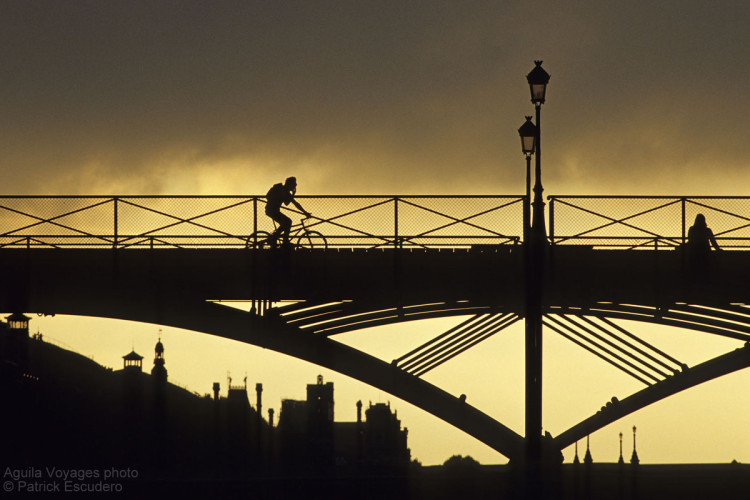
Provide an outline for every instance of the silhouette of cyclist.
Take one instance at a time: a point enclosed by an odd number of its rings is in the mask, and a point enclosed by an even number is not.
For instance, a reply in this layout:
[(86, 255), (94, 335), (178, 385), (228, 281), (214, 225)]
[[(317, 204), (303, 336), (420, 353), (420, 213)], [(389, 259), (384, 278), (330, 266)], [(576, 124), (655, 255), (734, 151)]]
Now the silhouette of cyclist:
[(269, 190), (266, 196), (266, 202), (265, 213), (278, 224), (278, 227), (270, 237), (269, 242), (272, 247), (276, 247), (276, 244), (279, 234), (282, 234), (284, 247), (289, 245), (289, 235), (292, 223), (291, 219), (287, 216), (281, 213), (281, 204), (287, 205), (291, 203), (307, 217), (311, 217), (311, 214), (304, 209), (294, 198), (296, 191), (297, 183), (295, 177), (290, 177), (285, 180), (284, 184), (278, 183), (273, 185)]

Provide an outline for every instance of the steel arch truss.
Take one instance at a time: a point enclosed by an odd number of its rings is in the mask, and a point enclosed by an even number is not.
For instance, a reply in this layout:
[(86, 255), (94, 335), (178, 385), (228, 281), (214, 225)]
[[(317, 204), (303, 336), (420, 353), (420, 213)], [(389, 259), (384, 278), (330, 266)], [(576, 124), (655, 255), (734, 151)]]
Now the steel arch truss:
[(590, 434), (627, 415), (684, 390), (714, 379), (745, 368), (750, 367), (750, 343), (728, 353), (719, 356), (666, 378), (621, 400), (614, 399), (609, 402), (598, 412), (555, 437), (553, 441), (555, 448), (561, 450)]
[[(750, 308), (743, 304), (717, 305), (709, 306), (680, 303), (663, 306), (611, 303), (606, 301), (585, 308), (571, 307), (548, 307), (543, 324), (553, 331), (645, 384), (645, 388), (621, 400), (614, 398), (603, 406), (599, 412), (553, 438), (554, 448), (561, 450), (586, 436), (627, 415), (684, 390), (750, 366)], [(611, 321), (613, 319), (630, 320), (683, 328), (709, 333), (745, 342), (743, 347), (690, 367)]]
[(451, 316), (488, 314), (506, 311), (505, 308), (477, 303), (467, 300), (436, 302), (406, 305), (396, 305), (391, 302), (375, 304), (369, 301), (364, 304), (358, 301), (343, 301), (319, 303), (311, 302), (300, 302), (269, 310), (285, 323), (298, 328), (301, 332), (320, 336), (329, 336), (372, 327), (403, 322)]
[[(682, 303), (658, 306), (643, 304), (626, 304), (599, 302), (586, 307), (550, 306), (545, 309), (543, 324), (552, 332), (560, 335), (644, 384), (646, 388), (621, 400), (614, 398), (603, 406), (601, 411), (563, 432), (549, 443), (554, 449), (561, 450), (590, 433), (646, 406), (696, 385), (750, 366), (750, 308), (743, 304), (717, 305), (710, 306)], [(465, 300), (404, 306), (386, 305), (375, 307), (350, 301), (323, 304), (299, 303), (278, 309), (277, 319), (315, 337), (324, 337), (365, 328), (413, 320), (466, 315), (467, 319), (393, 361), (391, 367), (412, 377), (419, 377), (505, 329), (523, 318), (520, 312)], [(683, 328), (747, 342), (744, 347), (691, 367), (624, 328), (612, 320), (628, 320)]]

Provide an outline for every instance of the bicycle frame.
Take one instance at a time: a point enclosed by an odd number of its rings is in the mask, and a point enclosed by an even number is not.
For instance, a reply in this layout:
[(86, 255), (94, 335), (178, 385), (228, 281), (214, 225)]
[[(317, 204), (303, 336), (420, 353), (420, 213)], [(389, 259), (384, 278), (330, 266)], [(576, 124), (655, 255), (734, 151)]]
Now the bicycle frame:
[[(312, 217), (303, 217), (298, 224), (293, 224), (290, 228), (289, 237), (289, 241), (297, 240), (296, 244), (291, 244), (295, 248), (306, 248), (311, 249), (315, 247), (327, 248), (327, 240), (320, 232), (310, 230), (305, 222)], [(260, 231), (249, 237), (247, 246), (261, 247), (267, 244), (274, 246), (273, 242), (277, 239), (273, 237), (273, 233), (270, 234)], [(274, 233), (279, 227), (274, 219)], [(262, 233), (263, 238), (257, 238)], [(251, 246), (251, 240), (253, 240), (253, 244)]]

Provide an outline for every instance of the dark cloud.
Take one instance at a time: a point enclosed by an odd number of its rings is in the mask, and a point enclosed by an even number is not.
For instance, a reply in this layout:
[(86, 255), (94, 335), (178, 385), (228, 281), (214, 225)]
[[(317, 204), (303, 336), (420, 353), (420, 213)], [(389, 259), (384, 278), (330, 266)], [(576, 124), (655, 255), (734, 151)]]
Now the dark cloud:
[(0, 159), (7, 193), (142, 192), (263, 192), (268, 181), (295, 172), (307, 192), (521, 192), (523, 164), (516, 129), (532, 110), (524, 77), (538, 57), (553, 76), (543, 114), (545, 182), (548, 192), (677, 192), (702, 186), (738, 194), (736, 182), (721, 186), (719, 171), (745, 179), (747, 97), (742, 93), (749, 75), (748, 36), (742, 24), (750, 12), (743, 2), (663, 2), (638, 5), (594, 1), (565, 5), (554, 2), (344, 2), (135, 1), (3, 2), (0, 18)]

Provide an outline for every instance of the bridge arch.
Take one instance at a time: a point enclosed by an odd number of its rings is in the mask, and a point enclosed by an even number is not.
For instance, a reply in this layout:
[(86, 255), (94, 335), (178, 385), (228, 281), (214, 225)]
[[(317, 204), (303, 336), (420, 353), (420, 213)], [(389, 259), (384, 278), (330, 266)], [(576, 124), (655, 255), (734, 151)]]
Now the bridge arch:
[[(54, 306), (42, 300), (35, 300), (35, 308), (26, 312), (48, 312), (54, 309), (55, 313), (130, 320), (179, 328), (219, 336), (273, 350), (331, 369), (396, 396), (438, 417), (479, 440), (512, 460), (523, 456), (524, 438), (477, 408), (429, 383), (399, 360), (389, 363), (338, 342), (332, 337), (337, 333), (363, 327), (445, 316), (467, 316), (463, 333), (468, 332), (473, 317), (474, 331), (488, 337), (507, 327), (499, 318), (521, 319), (514, 311), (469, 301), (436, 303), (405, 306), (400, 314), (399, 307), (380, 307), (368, 312), (351, 302), (331, 313), (333, 306), (298, 303), (289, 308), (261, 316), (212, 302), (190, 298), (164, 299), (156, 303), (148, 296), (139, 296), (131, 292), (110, 294), (81, 294), (55, 298)], [(675, 305), (674, 309), (647, 305), (602, 303), (583, 307), (550, 307), (545, 310), (547, 320), (572, 317), (583, 321), (590, 317), (604, 320), (624, 319), (686, 328), (750, 342), (750, 317), (744, 307), (738, 305), (721, 308), (682, 304)], [(659, 380), (648, 382), (646, 388), (603, 409), (555, 437), (548, 445), (559, 451), (588, 434), (648, 405), (699, 384), (750, 366), (750, 348), (745, 347), (692, 367), (677, 365), (673, 371)], [(318, 316), (314, 331), (305, 331), (302, 319), (314, 311), (320, 314), (329, 313), (324, 321)], [(499, 319), (493, 327), (488, 326), (490, 317)], [(483, 317), (485, 329), (478, 327)]]
[[(214, 335), (287, 354), (343, 374), (400, 398), (443, 420), (486, 444), (511, 460), (523, 456), (523, 438), (512, 430), (463, 400), (386, 362), (329, 338), (305, 335), (272, 317), (262, 317), (215, 303), (200, 301), (161, 301), (156, 308), (151, 300), (120, 296), (107, 298), (98, 293), (98, 297), (71, 296), (70, 300), (56, 301), (54, 312), (61, 314), (119, 319), (161, 325)], [(49, 311), (43, 302), (39, 302), (39, 309), (26, 311), (31, 313)]]
[[(619, 335), (634, 352), (651, 367), (653, 372), (640, 376), (622, 356), (613, 355), (625, 363), (612, 363), (645, 384), (645, 388), (613, 404), (609, 402), (601, 411), (564, 431), (552, 441), (554, 449), (561, 450), (589, 434), (625, 416), (682, 391), (750, 366), (750, 309), (742, 304), (710, 305), (679, 303), (664, 305), (602, 302), (578, 306), (549, 306), (544, 309), (545, 324), (550, 334), (559, 333), (571, 338), (571, 325), (577, 325), (580, 332), (591, 337)], [(522, 318), (518, 310), (465, 301), (385, 307), (369, 308), (350, 302), (343, 304), (296, 304), (279, 315), (310, 335), (331, 336), (361, 328), (421, 319), (454, 316), (469, 317), (464, 322), (400, 358), (394, 360), (392, 364), (417, 376), (454, 357), (449, 344), (440, 351), (438, 341), (444, 344), (452, 339), (462, 340), (471, 347)], [(625, 320), (678, 328), (695, 333), (705, 333), (744, 342), (744, 346), (693, 366), (685, 364), (635, 336), (612, 320)], [(587, 347), (583, 342), (577, 342), (583, 348)], [(420, 365), (422, 370), (412, 368)], [(420, 353), (429, 353), (419, 358)]]

